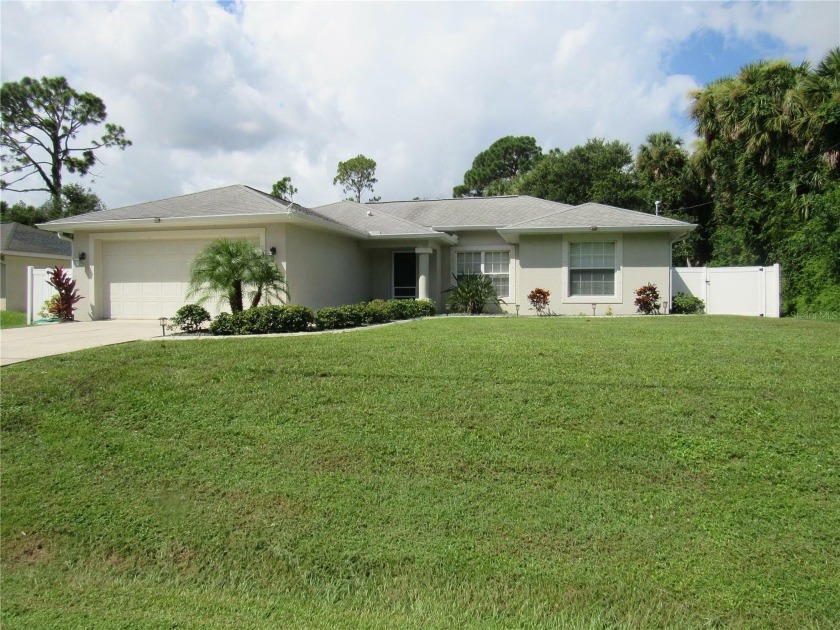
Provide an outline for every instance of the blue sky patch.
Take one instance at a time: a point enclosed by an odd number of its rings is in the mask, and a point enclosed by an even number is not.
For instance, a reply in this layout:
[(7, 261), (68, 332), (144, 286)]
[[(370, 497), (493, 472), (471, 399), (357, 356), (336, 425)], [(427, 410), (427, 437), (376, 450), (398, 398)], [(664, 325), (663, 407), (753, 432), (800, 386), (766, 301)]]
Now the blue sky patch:
[[(688, 38), (678, 43), (675, 47), (663, 60), (664, 68), (668, 74), (683, 74), (693, 76), (699, 84), (703, 85), (725, 76), (733, 76), (746, 64), (763, 60), (790, 57), (792, 51), (782, 40), (763, 33), (752, 39), (742, 39), (709, 29), (696, 31)], [(806, 56), (803, 48), (792, 61), (797, 62)]]
[(236, 0), (216, 0), (217, 4), (224, 10), (229, 13), (233, 15), (239, 15), (241, 11), (239, 4)]

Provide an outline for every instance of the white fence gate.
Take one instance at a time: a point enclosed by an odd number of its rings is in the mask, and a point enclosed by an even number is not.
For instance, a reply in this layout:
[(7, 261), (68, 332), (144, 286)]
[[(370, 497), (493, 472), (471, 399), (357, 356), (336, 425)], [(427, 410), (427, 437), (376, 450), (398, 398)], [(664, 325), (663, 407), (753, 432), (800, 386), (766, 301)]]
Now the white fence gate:
[[(41, 269), (30, 266), (27, 269), (27, 325), (39, 318), (38, 314), (45, 302), (58, 293), (52, 286), (48, 284), (48, 273), (52, 268)], [(65, 271), (68, 277), (72, 279), (73, 273), (73, 268), (66, 268)]]
[(689, 294), (704, 300), (706, 313), (779, 317), (781, 306), (781, 273), (779, 263), (771, 266), (755, 267), (700, 267), (672, 268), (671, 278), (672, 302), (675, 295), (682, 293)]

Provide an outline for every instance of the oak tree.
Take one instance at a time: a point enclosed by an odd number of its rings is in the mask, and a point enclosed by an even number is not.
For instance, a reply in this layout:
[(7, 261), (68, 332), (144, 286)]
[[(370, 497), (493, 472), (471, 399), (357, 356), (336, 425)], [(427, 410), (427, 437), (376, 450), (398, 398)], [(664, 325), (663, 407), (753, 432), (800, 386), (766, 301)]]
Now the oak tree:
[(542, 151), (533, 137), (523, 136), (506, 136), (497, 140), (486, 150), (478, 154), (474, 160), (471, 168), (464, 175), (464, 183), (455, 187), (452, 192), (454, 197), (477, 196), (487, 196), (511, 194), (514, 188), (512, 184), (515, 179), (531, 171), (543, 157)]

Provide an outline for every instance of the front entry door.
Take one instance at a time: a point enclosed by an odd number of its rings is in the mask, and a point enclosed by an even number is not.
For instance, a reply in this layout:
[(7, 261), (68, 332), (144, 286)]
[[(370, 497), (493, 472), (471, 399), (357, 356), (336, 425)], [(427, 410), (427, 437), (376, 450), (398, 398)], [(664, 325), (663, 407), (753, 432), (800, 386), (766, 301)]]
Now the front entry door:
[(417, 278), (416, 255), (414, 252), (394, 252), (393, 257), (393, 298), (416, 298), (417, 294)]

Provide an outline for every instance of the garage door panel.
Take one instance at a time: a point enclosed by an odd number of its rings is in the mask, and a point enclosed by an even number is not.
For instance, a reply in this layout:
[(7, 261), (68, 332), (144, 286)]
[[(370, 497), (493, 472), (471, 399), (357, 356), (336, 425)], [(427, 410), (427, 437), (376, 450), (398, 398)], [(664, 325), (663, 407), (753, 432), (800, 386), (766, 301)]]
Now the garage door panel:
[[(123, 241), (106, 242), (103, 251), (103, 283), (106, 317), (115, 318), (144, 318), (173, 317), (178, 308), (189, 302), (186, 296), (188, 290), (189, 268), (197, 253), (210, 243), (212, 239), (165, 240)], [(214, 315), (222, 310), (215, 300), (206, 302), (205, 307)], [(247, 239), (256, 242), (252, 237)]]
[(160, 298), (168, 301), (176, 301), (185, 297), (187, 290), (187, 284), (182, 282), (167, 282), (158, 284), (157, 286)]

